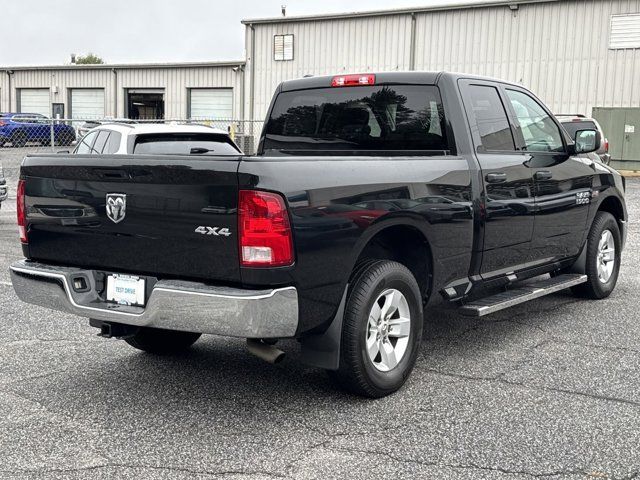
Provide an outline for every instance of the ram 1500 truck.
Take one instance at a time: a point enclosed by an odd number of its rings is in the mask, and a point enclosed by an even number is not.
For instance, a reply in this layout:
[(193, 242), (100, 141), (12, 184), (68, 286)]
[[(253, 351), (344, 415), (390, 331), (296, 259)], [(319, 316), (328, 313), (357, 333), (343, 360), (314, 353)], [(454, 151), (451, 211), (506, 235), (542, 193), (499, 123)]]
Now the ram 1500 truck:
[(247, 338), (251, 352), (275, 362), (283, 353), (273, 344), (279, 339), (298, 338), (303, 361), (329, 371), (345, 388), (365, 396), (380, 397), (400, 389), (413, 368), (420, 347), (425, 305), (441, 297), (468, 315), (482, 316), (565, 288), (592, 299), (608, 297), (616, 285), (627, 228), (624, 180), (616, 171), (583, 155), (598, 148), (599, 132), (582, 129), (571, 139), (541, 101), (521, 86), (497, 80), (450, 73), (398, 72), (307, 78), (281, 83), (272, 100), (256, 156), (34, 155), (24, 158), (18, 188), (18, 224), (25, 259), (11, 266), (12, 282), (21, 300), (89, 318), (104, 336), (122, 338), (135, 348), (161, 355), (189, 348), (203, 333)]

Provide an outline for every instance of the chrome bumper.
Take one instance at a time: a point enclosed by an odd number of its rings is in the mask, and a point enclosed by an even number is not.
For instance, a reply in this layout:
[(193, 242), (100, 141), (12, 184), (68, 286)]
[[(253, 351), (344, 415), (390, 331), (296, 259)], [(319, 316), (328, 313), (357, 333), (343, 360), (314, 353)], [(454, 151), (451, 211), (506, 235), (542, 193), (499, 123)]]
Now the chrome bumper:
[[(216, 287), (194, 282), (167, 280), (158, 281), (153, 287), (145, 307), (124, 306), (105, 302), (97, 293), (94, 272), (90, 270), (46, 265), (23, 260), (10, 266), (12, 281), (16, 294), (24, 302), (93, 319), (129, 325), (248, 338), (283, 338), (295, 336), (298, 324), (298, 301), (297, 290), (293, 287), (270, 290), (247, 290), (224, 287)], [(83, 275), (89, 282), (88, 292), (79, 293), (70, 288), (71, 278)]]

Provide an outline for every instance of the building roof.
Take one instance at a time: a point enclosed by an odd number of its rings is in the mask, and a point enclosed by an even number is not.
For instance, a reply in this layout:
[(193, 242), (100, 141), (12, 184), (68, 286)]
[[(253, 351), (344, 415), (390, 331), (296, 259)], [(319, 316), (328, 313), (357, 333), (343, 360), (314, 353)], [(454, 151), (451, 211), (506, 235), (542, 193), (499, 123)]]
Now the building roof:
[(149, 68), (175, 68), (232, 67), (244, 66), (246, 62), (242, 59), (237, 61), (209, 62), (156, 63), (143, 63), (121, 64), (75, 64), (57, 65), (35, 66), (0, 66), (0, 71), (50, 70), (95, 70), (108, 69), (106, 70), (117, 69), (122, 70), (126, 69)]
[(396, 15), (445, 11), (495, 7), (500, 6), (521, 5), (526, 4), (560, 2), (566, 0), (491, 0), (482, 3), (476, 2), (472, 2), (434, 6), (394, 9), (365, 11), (333, 14), (309, 15), (285, 17), (277, 17), (241, 20), (244, 25), (278, 23), (303, 22), (329, 20), (351, 18)]

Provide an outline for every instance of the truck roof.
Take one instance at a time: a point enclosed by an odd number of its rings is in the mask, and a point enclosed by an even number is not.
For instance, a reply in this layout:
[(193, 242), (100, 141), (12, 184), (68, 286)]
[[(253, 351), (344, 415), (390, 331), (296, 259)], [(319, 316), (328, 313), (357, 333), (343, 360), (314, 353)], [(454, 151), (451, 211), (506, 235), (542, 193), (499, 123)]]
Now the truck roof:
[(453, 79), (464, 78), (493, 81), (507, 84), (512, 83), (504, 80), (490, 77), (454, 72), (448, 72), (442, 71), (438, 72), (416, 71), (397, 71), (393, 72), (351, 72), (322, 76), (310, 76), (302, 78), (285, 81), (280, 85), (280, 91), (289, 91), (307, 89), (330, 87), (333, 79), (337, 77), (353, 75), (375, 75), (375, 84), (391, 84), (395, 83), (412, 84), (435, 84), (441, 76), (447, 76)]

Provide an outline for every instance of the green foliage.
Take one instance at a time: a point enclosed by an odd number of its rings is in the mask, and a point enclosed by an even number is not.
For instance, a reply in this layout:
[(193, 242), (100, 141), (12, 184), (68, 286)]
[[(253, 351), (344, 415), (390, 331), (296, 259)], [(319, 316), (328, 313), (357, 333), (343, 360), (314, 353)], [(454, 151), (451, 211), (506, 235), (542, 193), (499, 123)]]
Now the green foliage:
[(76, 64), (105, 64), (104, 60), (100, 57), (90, 52), (89, 53), (83, 56), (84, 55), (79, 55), (76, 59)]

